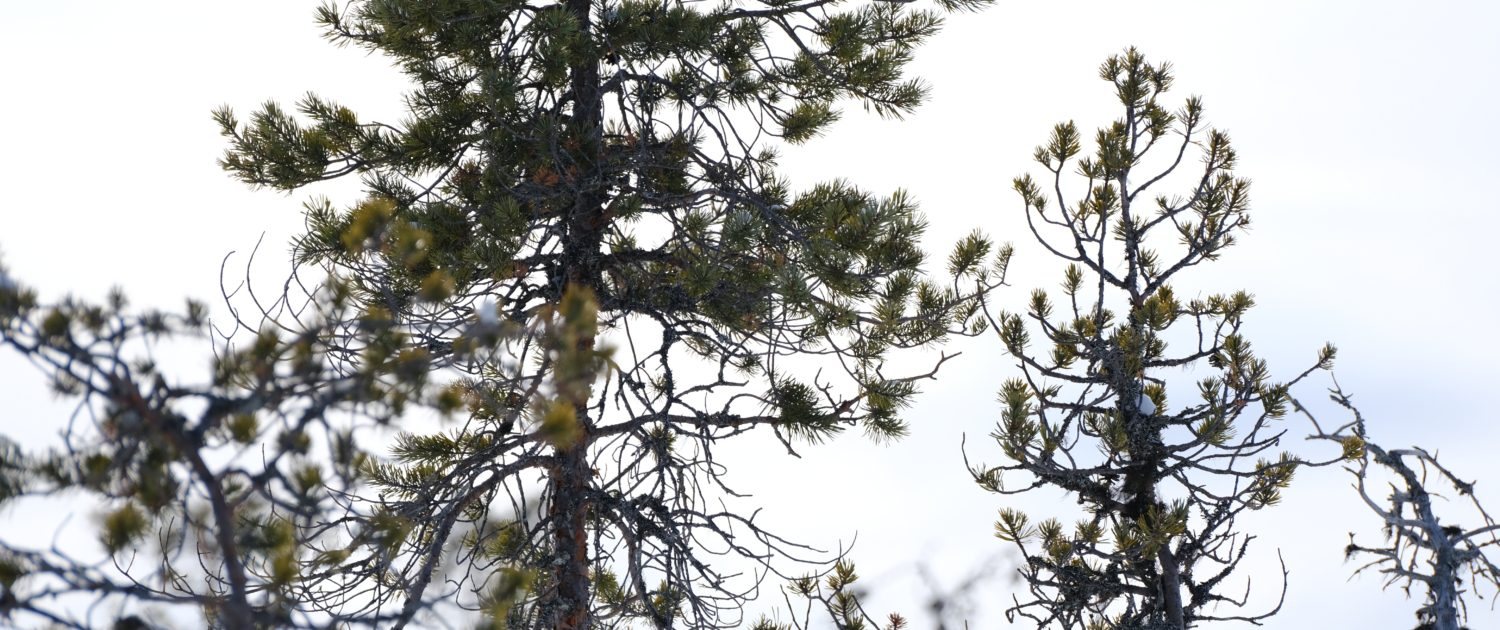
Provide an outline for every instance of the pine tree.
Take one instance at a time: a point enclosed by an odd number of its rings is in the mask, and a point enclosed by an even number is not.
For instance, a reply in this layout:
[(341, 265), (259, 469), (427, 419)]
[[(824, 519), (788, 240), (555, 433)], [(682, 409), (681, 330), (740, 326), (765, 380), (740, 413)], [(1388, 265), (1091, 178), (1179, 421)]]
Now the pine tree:
[[(1224, 604), (1243, 606), (1245, 602), (1225, 593), (1226, 581), (1246, 554), (1249, 537), (1235, 526), (1240, 513), (1274, 505), (1303, 461), (1287, 453), (1274, 454), (1281, 441), (1289, 388), (1313, 368), (1286, 383), (1273, 382), (1267, 364), (1255, 355), (1242, 327), (1254, 299), (1243, 291), (1182, 300), (1173, 289), (1183, 272), (1218, 258), (1249, 225), (1249, 181), (1234, 175), (1236, 154), (1226, 133), (1205, 126), (1202, 101), (1195, 96), (1173, 113), (1162, 99), (1174, 81), (1170, 64), (1153, 64), (1134, 48), (1109, 58), (1099, 69), (1123, 109), (1121, 117), (1096, 132), (1093, 156), (1080, 158), (1084, 141), (1074, 123), (1058, 124), (1034, 158), (1050, 174), (1041, 182), (1027, 175), (1014, 180), (1034, 236), (1049, 253), (1066, 261), (1060, 305), (1043, 289), (1034, 290), (1025, 313), (997, 313), (991, 323), (1023, 374), (1003, 383), (1001, 418), (993, 435), (1008, 463), (970, 468), (977, 482), (993, 493), (1016, 494), (1044, 487), (1065, 491), (1082, 505), (1082, 518), (1070, 528), (1054, 517), (1036, 521), (1014, 508), (1001, 509), (995, 535), (1016, 545), (1026, 560), (1021, 569), (1031, 597), (1019, 600), (1006, 614), (1066, 628), (1187, 628), (1213, 619), (1260, 619), (1272, 613), (1217, 617)], [(1063, 181), (1070, 170), (1082, 180), (1076, 193), (1066, 192)], [(1325, 346), (1315, 366), (1329, 367), (1335, 352)], [(1157, 194), (1162, 187), (1183, 184), (1181, 195)], [(1199, 153), (1199, 168), (1186, 173), (1191, 153)], [(1195, 387), (1182, 372), (1202, 375)]]
[[(348, 280), (367, 318), (392, 322), (406, 336), (405, 351), (430, 357), (436, 378), (453, 378), (440, 403), (458, 415), (451, 429), (403, 434), (390, 461), (368, 467), (384, 501), (375, 509), (409, 525), (391, 562), (346, 567), (346, 574), (396, 586), (362, 595), (401, 609), (389, 625), (404, 627), (430, 598), (480, 607), (489, 588), (521, 579), (495, 569), (509, 566), (524, 575), (525, 594), (494, 616), (495, 627), (576, 629), (621, 626), (636, 618), (658, 627), (730, 627), (760, 577), (739, 580), (712, 555), (748, 558), (762, 578), (782, 556), (806, 551), (760, 528), (753, 512), (717, 505), (730, 494), (714, 451), (724, 439), (764, 427), (792, 451), (857, 426), (876, 439), (898, 438), (908, 429), (899, 414), (929, 372), (889, 373), (883, 366), (889, 350), (933, 344), (952, 332), (977, 333), (975, 294), (1001, 281), (1007, 254), (977, 236), (964, 241), (950, 262), (956, 281), (946, 288), (924, 279), (918, 241), (925, 226), (912, 199), (899, 192), (881, 198), (840, 180), (797, 192), (776, 172), (771, 140), (809, 141), (839, 117), (837, 104), (849, 98), (885, 116), (902, 116), (921, 102), (926, 88), (903, 74), (915, 46), (938, 30), (941, 11), (979, 8), (987, 0), (938, 0), (935, 12), (900, 2), (765, 1), (752, 6), (637, 0), (485, 1), (362, 0), (318, 12), (330, 40), (389, 56), (412, 81), (403, 122), (368, 122), (331, 100), (309, 94), (292, 112), (269, 103), (241, 123), (227, 107), (215, 114), (230, 144), (222, 166), (246, 183), (291, 191), (319, 181), (357, 175), (368, 197), (344, 209), (322, 200), (307, 205), (307, 233), (296, 242), (297, 260)], [(549, 342), (535, 334), (548, 314), (584, 310), (591, 322)], [(835, 492), (844, 480), (806, 480), (803, 492)], [(352, 344), (342, 356), (353, 362), (364, 350)]]
[[(1500, 589), (1500, 564), (1487, 553), (1500, 545), (1500, 526), (1474, 493), (1475, 481), (1464, 481), (1438, 460), (1436, 453), (1417, 446), (1390, 450), (1371, 440), (1365, 418), (1346, 393), (1336, 386), (1330, 393), (1331, 399), (1350, 413), (1352, 419), (1328, 432), (1307, 409), (1293, 400), (1295, 407), (1306, 415), (1316, 429), (1313, 438), (1338, 443), (1343, 459), (1351, 463), (1345, 469), (1356, 479), (1353, 488), (1363, 503), (1380, 519), (1386, 540), (1380, 546), (1370, 547), (1357, 543), (1352, 532), (1345, 553), (1346, 558), (1363, 560), (1355, 574), (1371, 569), (1385, 576), (1385, 586), (1399, 584), (1409, 594), (1414, 585), (1425, 590), (1425, 603), (1417, 610), (1418, 630), (1467, 630), (1459, 625), (1467, 618), (1467, 596), (1482, 598), (1486, 583), (1492, 595)], [(1459, 524), (1454, 510), (1439, 513), (1441, 494), (1429, 488), (1429, 479), (1440, 480), (1468, 504), (1467, 526)], [(1379, 469), (1395, 477), (1383, 502), (1375, 497), (1371, 485), (1377, 485)]]
[[(99, 506), (96, 547), (64, 530), (49, 548), (24, 544), (16, 528), (0, 528), (0, 624), (7, 627), (146, 628), (199, 617), (201, 625), (239, 630), (382, 624), (365, 610), (327, 606), (327, 590), (348, 558), (376, 557), (403, 526), (393, 519), (349, 519), (363, 514), (348, 501), (362, 486), (367, 455), (356, 445), (355, 432), (393, 421), (425, 398), (427, 358), (402, 349), (400, 332), (372, 320), (357, 330), (338, 330), (336, 323), (353, 319), (351, 295), (335, 282), (299, 310), (295, 326), (265, 316), (228, 334), (214, 350), (210, 374), (174, 374), (159, 365), (158, 350), (210, 337), (205, 306), (190, 301), (183, 313), (131, 309), (123, 291), (116, 290), (103, 305), (70, 298), (48, 304), (0, 268), (0, 346), (19, 354), (45, 373), (56, 395), (76, 403), (75, 414), (59, 426), (63, 445), (46, 449), (0, 436), (0, 506), (8, 523), (54, 519), (58, 498), (74, 506)], [(351, 342), (366, 350), (357, 366), (335, 358)]]

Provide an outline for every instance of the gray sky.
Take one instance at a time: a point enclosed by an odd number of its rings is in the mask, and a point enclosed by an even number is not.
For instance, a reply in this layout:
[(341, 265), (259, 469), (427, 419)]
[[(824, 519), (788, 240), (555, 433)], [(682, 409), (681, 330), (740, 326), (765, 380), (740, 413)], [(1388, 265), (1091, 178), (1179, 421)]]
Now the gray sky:
[[(932, 222), (928, 245), (938, 255), (975, 226), (1018, 247), (1011, 284), (997, 299), (1018, 306), (1032, 287), (1056, 287), (1062, 266), (1031, 245), (1009, 179), (1033, 168), (1029, 156), (1055, 122), (1071, 119), (1089, 131), (1114, 117), (1108, 87), (1094, 76), (1099, 61), (1130, 44), (1177, 67), (1177, 95), (1203, 94), (1210, 122), (1231, 132), (1241, 157), (1239, 173), (1253, 179), (1253, 231), (1222, 259), (1177, 283), (1179, 295), (1244, 289), (1258, 296), (1247, 334), (1281, 377), (1302, 370), (1325, 340), (1340, 345), (1339, 379), (1363, 407), (1378, 441), (1436, 447), (1461, 475), (1484, 478), (1478, 492), (1500, 507), (1496, 417), (1485, 405), (1494, 345), (1484, 341), (1500, 307), (1500, 285), (1489, 272), (1500, 217), (1491, 183), (1499, 170), (1500, 4), (1481, 2), (1001, 2), (983, 14), (954, 16), (944, 32), (919, 51), (913, 70), (933, 85), (931, 102), (903, 122), (880, 121), (854, 108), (825, 137), (784, 153), (783, 169), (799, 187), (838, 176), (882, 193), (898, 186), (911, 192)], [(218, 262), (231, 250), (247, 251), (265, 234), (260, 276), (273, 285), (285, 268), (285, 243), (301, 226), (300, 203), (309, 195), (251, 191), (226, 177), (213, 163), (223, 146), (208, 111), (227, 102), (243, 113), (268, 98), (288, 103), (310, 89), (348, 104), (367, 118), (396, 120), (404, 81), (380, 59), (324, 43), (310, 17), (316, 2), (283, 0), (252, 2), (0, 1), (0, 252), (15, 277), (56, 297), (65, 290), (96, 298), (112, 285), (125, 285), (139, 304), (176, 305), (185, 295), (216, 301)], [(758, 494), (795, 537), (830, 547), (859, 533), (854, 555), (875, 590), (874, 608), (918, 614), (920, 584), (892, 577), (922, 560), (947, 584), (990, 555), (1007, 575), (1013, 559), (989, 532), (1002, 501), (970, 483), (958, 454), (962, 434), (977, 459), (999, 459), (985, 436), (999, 415), (993, 394), (1012, 369), (997, 340), (988, 337), (956, 343), (960, 351), (911, 412), (915, 435), (893, 446), (871, 445), (853, 435), (791, 461), (774, 445), (736, 450), (742, 487)], [(1351, 530), (1374, 543), (1379, 529), (1347, 490), (1347, 475), (1329, 469), (1303, 472), (1281, 505), (1244, 522), (1259, 533), (1253, 603), (1274, 599), (1275, 549), (1282, 549), (1293, 580), (1284, 610), (1266, 628), (1410, 627), (1417, 601), (1381, 589), (1376, 575), (1350, 581), (1340, 553)], [(10, 356), (0, 356), (0, 431), (25, 437), (45, 434), (60, 409), (35, 387), (39, 380)], [(999, 627), (1009, 585), (1001, 578), (976, 594), (975, 628)], [(794, 481), (803, 475), (849, 476), (848, 490), (837, 499), (798, 493)], [(1021, 504), (1040, 517), (1073, 501), (1038, 495)], [(1474, 628), (1500, 625), (1487, 600), (1471, 613)], [(1326, 379), (1317, 375), (1297, 396), (1320, 402)], [(355, 199), (354, 187), (320, 188), (340, 203)]]

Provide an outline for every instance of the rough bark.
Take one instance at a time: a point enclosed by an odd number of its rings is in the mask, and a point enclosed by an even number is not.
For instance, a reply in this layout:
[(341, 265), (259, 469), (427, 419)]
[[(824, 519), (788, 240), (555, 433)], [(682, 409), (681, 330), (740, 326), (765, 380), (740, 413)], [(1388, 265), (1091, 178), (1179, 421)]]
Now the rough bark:
[[(577, 193), (569, 213), (563, 243), (564, 275), (554, 289), (558, 300), (569, 284), (599, 290), (600, 264), (606, 194), (600, 189), (598, 169), (602, 160), (602, 106), (598, 64), (591, 53), (583, 51), (570, 72), (571, 119), (565, 132), (578, 148), (563, 154), (565, 168), (572, 167), (577, 179), (571, 183)], [(589, 537), (587, 528), (588, 500), (592, 470), (589, 459), (592, 428), (585, 401), (575, 401), (578, 439), (555, 448), (556, 465), (551, 470), (552, 503), (549, 510), (553, 529), (556, 596), (554, 604), (555, 626), (558, 630), (583, 630), (591, 627)], [(588, 0), (569, 0), (567, 4), (587, 42), (592, 29), (591, 4)], [(592, 349), (594, 339), (579, 340), (580, 350)]]
[(553, 502), (551, 507), (556, 558), (557, 617), (556, 626), (559, 630), (580, 630), (590, 627), (588, 538), (586, 518), (590, 468), (587, 456), (587, 440), (581, 439), (571, 445), (559, 447), (556, 453), (558, 461), (552, 477)]
[(1162, 595), (1162, 604), (1166, 614), (1167, 621), (1175, 628), (1186, 629), (1186, 625), (1182, 603), (1180, 574), (1177, 559), (1167, 545), (1163, 545), (1158, 554)]

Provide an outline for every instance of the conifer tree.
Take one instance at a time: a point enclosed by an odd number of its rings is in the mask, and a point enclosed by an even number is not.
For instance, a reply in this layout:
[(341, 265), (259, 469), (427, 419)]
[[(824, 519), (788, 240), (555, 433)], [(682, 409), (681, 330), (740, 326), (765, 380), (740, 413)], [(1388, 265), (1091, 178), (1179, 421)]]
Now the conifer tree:
[[(1352, 419), (1328, 432), (1305, 407), (1292, 401), (1314, 425), (1313, 439), (1337, 442), (1349, 464), (1346, 469), (1355, 479), (1353, 488), (1363, 503), (1381, 520), (1385, 541), (1374, 548), (1357, 543), (1352, 532), (1344, 556), (1364, 562), (1354, 572), (1373, 570), (1385, 576), (1385, 586), (1399, 585), (1409, 594), (1415, 585), (1424, 591), (1424, 604), (1417, 610), (1418, 630), (1467, 630), (1459, 625), (1467, 618), (1467, 599), (1500, 592), (1500, 565), (1489, 553), (1500, 546), (1500, 526), (1474, 493), (1475, 482), (1464, 480), (1440, 462), (1436, 453), (1417, 446), (1390, 450), (1371, 440), (1365, 418), (1346, 393), (1336, 386), (1330, 393), (1331, 399), (1350, 413)], [(1460, 524), (1458, 510), (1437, 510), (1444, 492), (1430, 487), (1432, 478), (1451, 488), (1468, 505), (1467, 524)], [(1393, 477), (1384, 501), (1377, 499), (1375, 490), (1381, 469)]]
[[(889, 350), (935, 343), (951, 332), (977, 332), (973, 294), (1000, 282), (1006, 257), (977, 236), (963, 242), (950, 261), (955, 283), (947, 288), (923, 279), (918, 241), (924, 225), (913, 200), (898, 191), (882, 198), (839, 180), (798, 192), (777, 173), (773, 141), (806, 142), (837, 119), (840, 100), (852, 100), (885, 116), (903, 116), (920, 102), (926, 88), (903, 73), (916, 45), (939, 29), (941, 12), (978, 8), (987, 0), (938, 0), (934, 11), (895, 1), (842, 6), (830, 0), (766, 0), (756, 3), (635, 0), (360, 0), (318, 11), (330, 40), (386, 55), (412, 80), (405, 121), (367, 122), (334, 101), (310, 94), (292, 112), (272, 102), (241, 122), (227, 107), (215, 114), (230, 144), (222, 166), (246, 183), (291, 191), (322, 180), (359, 176), (368, 197), (345, 208), (314, 200), (296, 248), (299, 263), (321, 267), (350, 283), (367, 320), (389, 321), (406, 336), (405, 350), (430, 356), (436, 378), (454, 379), (439, 402), (461, 418), (443, 431), (404, 433), (389, 460), (367, 468), (383, 499), (378, 508), (410, 526), (390, 564), (350, 567), (347, 574), (397, 586), (368, 595), (399, 609), (390, 626), (403, 627), (430, 600), (446, 598), (475, 608), (512, 566), (525, 573), (525, 594), (494, 617), (495, 627), (579, 629), (623, 626), (636, 619), (658, 627), (737, 627), (742, 604), (780, 557), (807, 551), (761, 529), (752, 510), (719, 505), (732, 492), (715, 453), (722, 440), (760, 428), (772, 432), (790, 452), (857, 426), (876, 439), (897, 438), (908, 430), (899, 413), (931, 370), (898, 373), (883, 366)], [(587, 308), (593, 321), (550, 343), (534, 334), (539, 317)], [(805, 480), (800, 492), (835, 492), (842, 480)], [(716, 554), (750, 561), (716, 562)]]
[[(1017, 509), (1001, 509), (995, 534), (1020, 549), (1029, 597), (1017, 600), (1007, 616), (1028, 618), (1047, 628), (1189, 628), (1213, 619), (1259, 620), (1275, 612), (1219, 616), (1245, 602), (1227, 580), (1245, 556), (1251, 537), (1235, 525), (1240, 513), (1275, 505), (1302, 460), (1276, 451), (1282, 440), (1289, 387), (1313, 370), (1277, 383), (1245, 334), (1245, 316), (1255, 301), (1243, 291), (1185, 299), (1177, 291), (1186, 272), (1219, 257), (1249, 225), (1249, 181), (1234, 174), (1236, 154), (1226, 133), (1206, 126), (1201, 98), (1191, 97), (1176, 112), (1162, 99), (1174, 82), (1170, 64), (1152, 64), (1133, 47), (1107, 60), (1099, 69), (1122, 109), (1121, 117), (1096, 132), (1092, 155), (1083, 154), (1084, 139), (1073, 122), (1058, 124), (1034, 158), (1048, 173), (1041, 182), (1028, 175), (1014, 180), (1035, 239), (1051, 254), (1066, 261), (1060, 300), (1036, 288), (1024, 313), (997, 312), (991, 322), (1022, 374), (1003, 383), (1001, 416), (993, 435), (1007, 461), (1001, 465), (971, 465), (975, 480), (992, 493), (1017, 494), (1045, 487), (1066, 492), (1082, 505), (1081, 519), (1069, 527), (1053, 517), (1034, 520)], [(1329, 367), (1335, 352), (1325, 346), (1315, 367)], [(1181, 184), (1180, 194), (1160, 192)], [(1064, 185), (1076, 173), (1078, 186)]]
[[(0, 624), (6, 627), (119, 628), (196, 625), (237, 630), (384, 625), (377, 612), (345, 605), (351, 597), (343, 593), (332, 607), (327, 592), (346, 586), (338, 570), (353, 560), (379, 558), (405, 530), (402, 522), (356, 509), (350, 499), (360, 490), (366, 458), (355, 433), (389, 422), (426, 397), (427, 358), (402, 348), (400, 332), (372, 320), (357, 330), (338, 330), (334, 323), (352, 319), (350, 294), (334, 282), (289, 323), (262, 315), (251, 329), (231, 328), (215, 351), (209, 375), (175, 374), (159, 365), (158, 350), (209, 337), (205, 306), (190, 301), (183, 313), (132, 309), (119, 289), (101, 306), (70, 298), (48, 304), (0, 268), (0, 347), (19, 354), (45, 373), (55, 393), (77, 404), (72, 418), (56, 423), (63, 443), (51, 448), (22, 443), (0, 433), (0, 507), (8, 524), (52, 520), (59, 505), (98, 507), (99, 515), (78, 514), (95, 520), (98, 548), (64, 529), (48, 548), (21, 540), (24, 527), (0, 527)], [(353, 341), (366, 349), (358, 361), (341, 361), (335, 355)]]

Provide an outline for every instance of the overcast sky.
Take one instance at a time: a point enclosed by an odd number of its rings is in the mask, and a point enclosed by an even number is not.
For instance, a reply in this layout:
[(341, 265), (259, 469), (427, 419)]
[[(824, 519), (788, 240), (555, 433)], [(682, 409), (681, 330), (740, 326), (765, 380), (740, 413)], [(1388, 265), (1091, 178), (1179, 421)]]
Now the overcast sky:
[[(839, 176), (876, 191), (907, 188), (933, 223), (927, 245), (938, 255), (975, 226), (1018, 247), (1011, 284), (997, 299), (1018, 306), (1033, 286), (1056, 287), (1062, 267), (1030, 244), (1010, 179), (1032, 168), (1029, 155), (1055, 122), (1072, 119), (1088, 131), (1113, 119), (1110, 92), (1094, 73), (1102, 59), (1130, 45), (1177, 66), (1177, 98), (1202, 94), (1210, 123), (1230, 131), (1241, 157), (1239, 173), (1252, 179), (1254, 229), (1220, 261), (1175, 285), (1182, 296), (1246, 288), (1258, 298), (1246, 333), (1280, 377), (1302, 370), (1325, 340), (1340, 345), (1339, 379), (1362, 406), (1377, 441), (1437, 449), (1460, 475), (1483, 478), (1477, 491), (1500, 508), (1496, 418), (1490, 401), (1500, 287), (1492, 271), (1500, 213), (1493, 183), (1499, 170), (1500, 2), (1006, 2), (981, 14), (954, 16), (943, 33), (919, 50), (913, 70), (932, 85), (931, 101), (903, 122), (875, 120), (854, 107), (829, 134), (785, 154), (784, 170), (798, 187)], [(368, 118), (395, 120), (404, 83), (382, 59), (325, 44), (310, 17), (317, 2), (280, 0), (250, 2), (10, 0), (0, 4), (0, 251), (13, 276), (53, 297), (69, 291), (97, 299), (109, 286), (124, 285), (140, 304), (177, 305), (185, 295), (215, 301), (219, 261), (232, 250), (247, 252), (264, 232), (264, 278), (281, 276), (286, 242), (301, 226), (300, 204), (308, 195), (252, 191), (226, 177), (214, 163), (223, 146), (208, 112), (226, 102), (244, 113), (266, 99), (293, 101), (309, 89), (344, 102)], [(875, 590), (873, 606), (919, 616), (921, 583), (898, 577), (920, 561), (948, 585), (991, 556), (1001, 576), (1012, 574), (1015, 560), (990, 533), (994, 514), (1003, 505), (1020, 505), (1039, 517), (1072, 502), (1043, 494), (1015, 504), (984, 493), (968, 480), (958, 453), (963, 434), (977, 458), (997, 461), (999, 452), (985, 438), (999, 415), (994, 393), (1011, 368), (997, 341), (988, 337), (955, 344), (964, 354), (949, 364), (911, 412), (915, 434), (897, 445), (874, 446), (853, 435), (791, 461), (775, 447), (740, 449), (736, 475), (796, 537), (830, 548), (859, 534), (854, 554)], [(1340, 554), (1351, 530), (1374, 543), (1379, 528), (1349, 492), (1344, 472), (1304, 470), (1282, 504), (1243, 522), (1257, 534), (1254, 603), (1275, 601), (1275, 550), (1281, 549), (1293, 580), (1285, 607), (1268, 628), (1408, 628), (1419, 601), (1381, 590), (1377, 575), (1351, 580)], [(27, 438), (55, 432), (60, 416), (27, 366), (0, 355), (0, 432)], [(1003, 576), (977, 592), (973, 628), (1000, 627), (1010, 585)], [(795, 478), (838, 473), (850, 479), (837, 501), (797, 491)], [(1500, 626), (1488, 599), (1471, 611), (1473, 628)], [(1298, 398), (1321, 401), (1327, 377), (1315, 376)], [(320, 189), (344, 203), (357, 197), (347, 186)]]

